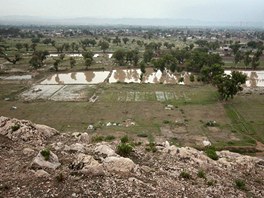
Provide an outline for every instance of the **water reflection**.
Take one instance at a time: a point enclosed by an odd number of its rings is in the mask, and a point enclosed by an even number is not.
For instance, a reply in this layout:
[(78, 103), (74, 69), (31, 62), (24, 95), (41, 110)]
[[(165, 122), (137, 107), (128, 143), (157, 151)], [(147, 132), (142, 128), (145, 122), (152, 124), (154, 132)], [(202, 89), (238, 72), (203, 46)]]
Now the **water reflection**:
[[(185, 72), (180, 74), (171, 73), (170, 71), (164, 71), (163, 73), (159, 70), (155, 72), (152, 68), (148, 68), (145, 73), (142, 77), (142, 82), (140, 77), (141, 73), (140, 69), (121, 69), (113, 70), (112, 74), (109, 78), (109, 83), (125, 82), (126, 83), (150, 83), (155, 84), (153, 83), (174, 84), (190, 84), (190, 73)], [(111, 73), (108, 71), (88, 71), (86, 72), (76, 72), (61, 74), (55, 74), (49, 77), (40, 84), (98, 84), (104, 82)], [(257, 87), (264, 87), (264, 71), (241, 71), (246, 74), (247, 74), (248, 78), (246, 82), (245, 86), (254, 88)], [(227, 74), (231, 74), (231, 70), (226, 70), (225, 73)]]
[(85, 72), (76, 72), (61, 74), (55, 74), (45, 80), (40, 83), (42, 84), (98, 84), (104, 82), (104, 81), (110, 73), (109, 71), (89, 71)]
[[(260, 87), (264, 87), (264, 71), (239, 71), (247, 75), (247, 80), (245, 86), (252, 88)], [(227, 74), (231, 74), (231, 70), (226, 70), (225, 73)]]

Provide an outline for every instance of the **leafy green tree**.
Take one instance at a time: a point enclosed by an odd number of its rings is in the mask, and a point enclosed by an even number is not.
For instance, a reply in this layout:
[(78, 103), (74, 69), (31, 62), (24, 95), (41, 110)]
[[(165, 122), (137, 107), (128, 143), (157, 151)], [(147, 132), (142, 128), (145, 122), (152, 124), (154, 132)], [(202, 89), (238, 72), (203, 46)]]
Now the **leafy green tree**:
[(89, 66), (90, 67), (92, 65), (92, 61), (94, 61), (90, 58), (86, 58), (85, 61), (86, 68), (87, 70)]
[(26, 50), (28, 52), (29, 51), (29, 47), (30, 47), (28, 43), (24, 43), (23, 46)]
[(16, 53), (13, 59), (9, 58), (6, 54), (3, 54), (3, 57), (9, 62), (13, 64), (15, 64), (22, 59), (22, 57), (20, 53)]
[(92, 65), (93, 60), (93, 56), (94, 56), (93, 52), (89, 51), (85, 51), (87, 52), (83, 52), (82, 55), (84, 59), (85, 63), (86, 69)]
[(32, 57), (29, 62), (30, 63), (32, 67), (36, 69), (41, 67), (43, 66), (43, 62), (49, 54), (50, 53), (46, 50), (47, 51), (36, 51), (34, 52)]
[(76, 60), (72, 57), (70, 57), (70, 65), (72, 69), (74, 66), (76, 66)]
[(23, 48), (23, 44), (19, 43), (17, 43), (16, 46), (17, 50), (19, 51)]
[(252, 51), (249, 51), (245, 53), (244, 58), (244, 63), (247, 68), (252, 60), (251, 56), (250, 58), (251, 52)]
[(53, 65), (55, 70), (58, 71), (59, 69), (59, 65), (61, 62), (61, 60), (60, 59), (56, 59)]
[(218, 64), (213, 64), (215, 65), (207, 66), (203, 66), (200, 72), (200, 78), (203, 82), (208, 83), (212, 83), (216, 77), (221, 76), (224, 74), (224, 70), (222, 66)]
[(242, 86), (241, 85), (245, 83), (247, 78), (247, 76), (246, 75), (242, 73), (237, 71), (234, 71), (230, 74), (232, 75), (224, 75), (216, 77), (214, 82), (218, 89), (218, 91), (220, 95), (220, 99), (223, 100), (227, 100), (230, 98), (232, 99), (238, 92), (243, 90)]
[(99, 43), (99, 47), (100, 46), (102, 51), (103, 51), (104, 54), (106, 50), (109, 49), (109, 45), (110, 46), (108, 42), (106, 41), (100, 41)]
[(145, 63), (146, 63), (150, 62), (153, 57), (154, 57), (154, 53), (153, 50), (148, 49), (147, 51), (146, 49), (143, 55), (143, 59)]
[(124, 49), (120, 49), (116, 50), (113, 54), (113, 57), (119, 65), (120, 66), (124, 65), (124, 62), (126, 57), (126, 53)]
[(36, 37), (35, 37), (31, 39), (31, 42), (36, 44), (40, 42), (40, 38)]
[(117, 36), (116, 35), (115, 40), (114, 38), (112, 42), (118, 46), (121, 42), (121, 39)]
[(129, 40), (126, 36), (125, 38), (122, 39), (125, 45), (126, 45)]

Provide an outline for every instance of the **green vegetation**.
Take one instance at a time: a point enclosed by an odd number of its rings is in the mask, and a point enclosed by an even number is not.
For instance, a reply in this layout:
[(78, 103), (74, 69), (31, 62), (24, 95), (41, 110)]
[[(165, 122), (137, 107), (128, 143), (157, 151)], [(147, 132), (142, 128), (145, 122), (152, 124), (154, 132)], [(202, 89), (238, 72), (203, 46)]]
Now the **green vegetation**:
[(199, 170), (197, 174), (198, 177), (201, 178), (206, 179), (206, 175), (204, 171), (203, 170)]
[(128, 143), (119, 143), (121, 144), (117, 145), (117, 154), (118, 154), (124, 157), (129, 156), (133, 150), (133, 147)]
[(238, 189), (242, 190), (246, 190), (246, 186), (245, 181), (238, 179), (235, 180), (235, 185)]
[(13, 132), (17, 131), (20, 127), (20, 125), (18, 124), (14, 124), (16, 125), (11, 126), (11, 128)]
[(191, 179), (191, 175), (187, 172), (186, 171), (182, 171), (180, 174), (180, 177), (184, 179)]
[(157, 152), (156, 143), (154, 142), (149, 142), (151, 143), (147, 144), (145, 150), (149, 152), (153, 152), (153, 153)]
[(216, 151), (214, 147), (207, 147), (205, 150), (206, 155), (210, 158), (214, 160), (218, 160), (218, 155), (217, 157)]
[(43, 156), (46, 161), (48, 161), (50, 158), (50, 154), (51, 156), (50, 150), (47, 148), (44, 149), (40, 152), (42, 156)]

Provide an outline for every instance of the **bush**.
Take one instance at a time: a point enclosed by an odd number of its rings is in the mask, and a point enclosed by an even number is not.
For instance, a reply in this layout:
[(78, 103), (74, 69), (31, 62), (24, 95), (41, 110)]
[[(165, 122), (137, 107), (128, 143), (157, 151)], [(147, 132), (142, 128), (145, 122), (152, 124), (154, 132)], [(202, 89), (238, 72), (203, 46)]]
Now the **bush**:
[(45, 149), (41, 151), (41, 155), (43, 156), (46, 161), (48, 161), (50, 157), (50, 150), (49, 149)]
[(208, 181), (207, 182), (208, 187), (209, 186), (213, 186), (216, 182), (214, 180), (210, 180)]
[(180, 177), (186, 179), (191, 179), (191, 175), (188, 173), (184, 171), (183, 171), (180, 173)]
[(143, 137), (144, 138), (148, 137), (148, 134), (147, 134), (143, 132), (136, 135), (139, 137)]
[(207, 147), (205, 151), (206, 155), (210, 158), (214, 160), (218, 160), (218, 155), (217, 157), (216, 151), (214, 147)]
[(198, 177), (201, 178), (206, 179), (206, 176), (204, 171), (203, 170), (199, 170), (197, 174)]
[(147, 146), (145, 150), (149, 152), (153, 152), (153, 153), (157, 152), (156, 143), (152, 142), (150, 142)]
[(128, 143), (129, 141), (129, 139), (127, 135), (123, 136), (121, 139), (121, 143)]
[(20, 125), (18, 124), (14, 124), (16, 125), (11, 126), (11, 128), (13, 132), (18, 130), (20, 127)]
[(191, 74), (190, 77), (190, 82), (194, 82), (195, 80), (195, 78), (193, 74)]
[(235, 185), (238, 189), (242, 190), (246, 190), (245, 183), (243, 180), (238, 179), (236, 180), (235, 181)]
[(104, 136), (99, 136), (97, 135), (92, 137), (92, 142), (97, 142), (95, 143), (100, 142), (104, 141)]
[(130, 155), (130, 154), (133, 150), (133, 148), (130, 144), (126, 143), (120, 143), (117, 147), (117, 153), (120, 155), (125, 157), (126, 156)]
[(105, 137), (104, 140), (107, 141), (111, 141), (115, 139), (115, 136), (111, 135), (109, 135)]
[(60, 173), (60, 174), (56, 176), (56, 181), (59, 182), (63, 182), (65, 178), (64, 177), (62, 173)]

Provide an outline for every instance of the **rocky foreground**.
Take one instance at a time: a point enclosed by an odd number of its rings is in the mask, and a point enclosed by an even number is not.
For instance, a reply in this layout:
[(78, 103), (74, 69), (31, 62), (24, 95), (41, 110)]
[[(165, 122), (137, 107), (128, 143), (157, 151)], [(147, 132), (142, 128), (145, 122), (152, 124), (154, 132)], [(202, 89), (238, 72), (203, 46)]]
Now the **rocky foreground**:
[(0, 116), (0, 197), (82, 197), (196, 197), (264, 197), (264, 163), (263, 159), (238, 154), (227, 151), (217, 152), (219, 159), (215, 161), (205, 155), (204, 151), (199, 151), (193, 148), (185, 147), (179, 148), (171, 145), (167, 142), (155, 145), (155, 150), (146, 151), (146, 145), (135, 146), (132, 153), (127, 157), (123, 157), (117, 154), (116, 150), (119, 140), (92, 144), (88, 133), (63, 134), (50, 127), (35, 124), (29, 121), (12, 119)]

